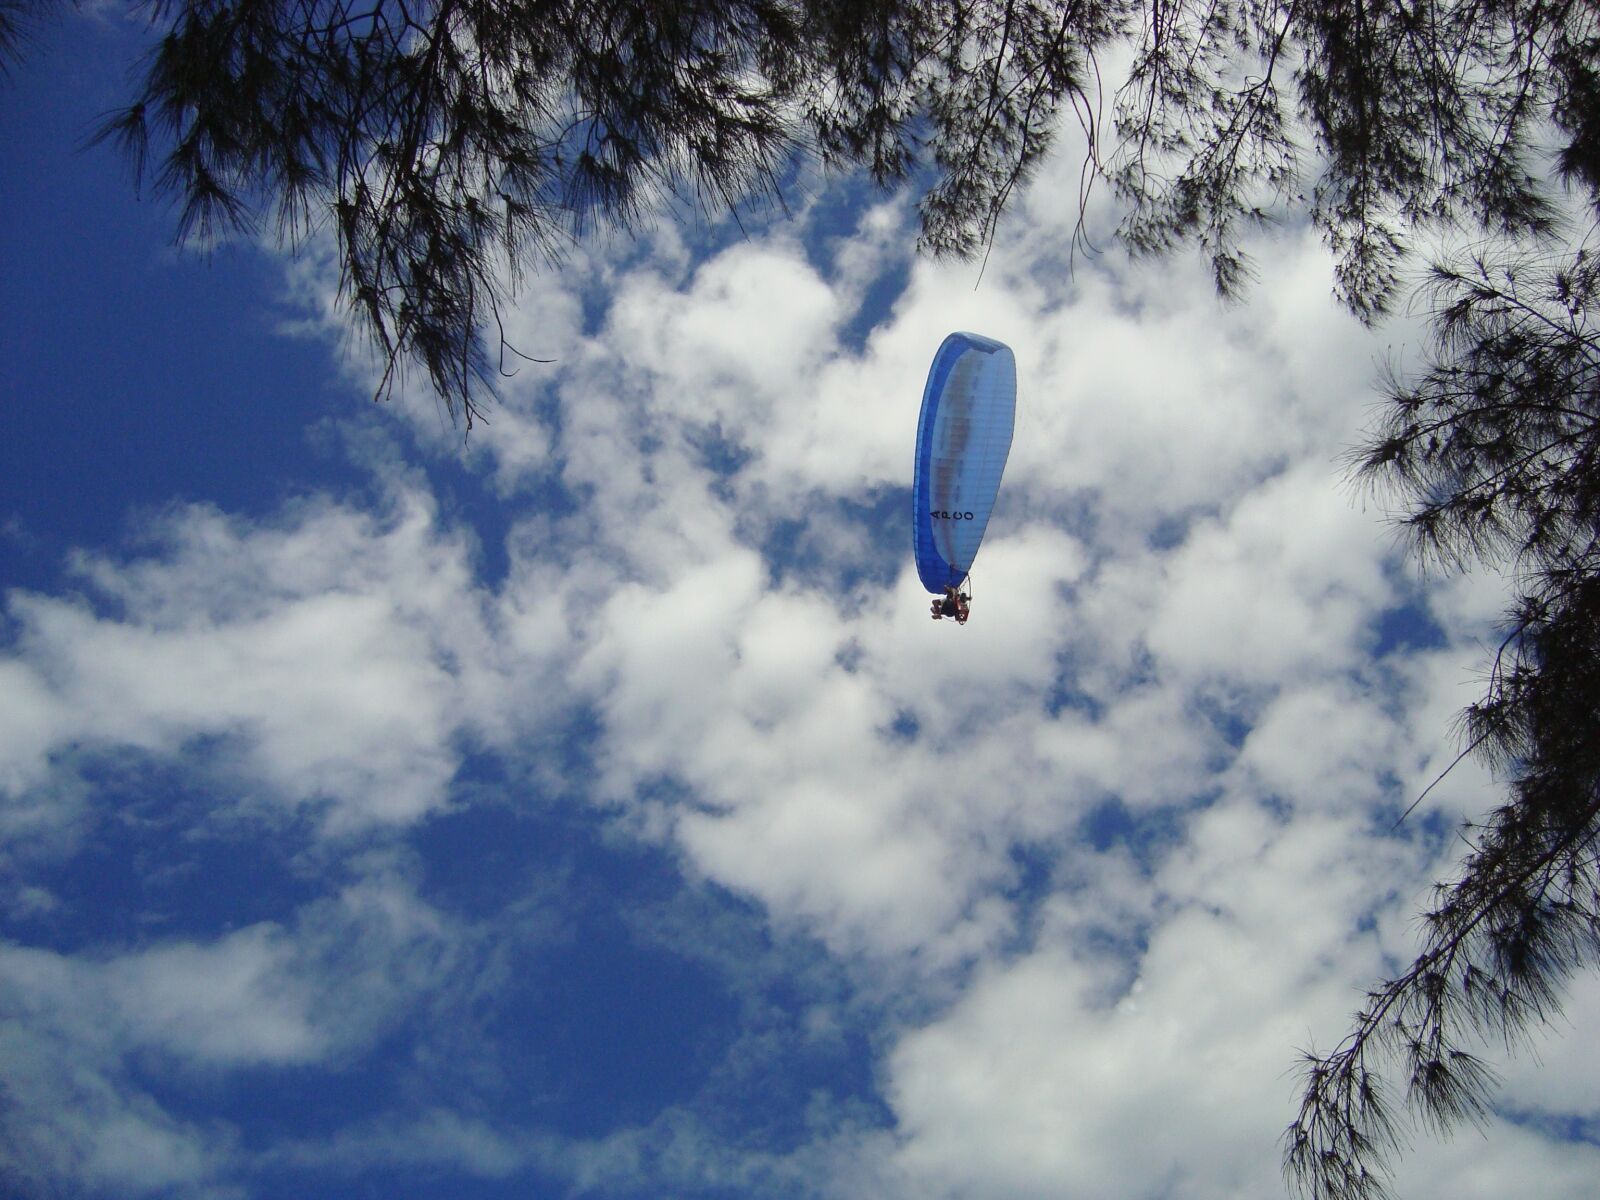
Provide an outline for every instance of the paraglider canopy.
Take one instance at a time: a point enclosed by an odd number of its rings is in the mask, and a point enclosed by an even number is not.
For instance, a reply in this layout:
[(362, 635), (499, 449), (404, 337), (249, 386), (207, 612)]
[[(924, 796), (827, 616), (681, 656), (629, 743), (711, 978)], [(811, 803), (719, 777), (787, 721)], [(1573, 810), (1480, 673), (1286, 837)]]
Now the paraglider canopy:
[(1016, 388), (1014, 355), (1006, 345), (988, 338), (964, 332), (949, 335), (936, 352), (927, 380), (918, 427), (914, 468), (913, 546), (920, 579), (929, 592), (939, 596), (963, 583), (975, 559), (994, 505), (1013, 436)]

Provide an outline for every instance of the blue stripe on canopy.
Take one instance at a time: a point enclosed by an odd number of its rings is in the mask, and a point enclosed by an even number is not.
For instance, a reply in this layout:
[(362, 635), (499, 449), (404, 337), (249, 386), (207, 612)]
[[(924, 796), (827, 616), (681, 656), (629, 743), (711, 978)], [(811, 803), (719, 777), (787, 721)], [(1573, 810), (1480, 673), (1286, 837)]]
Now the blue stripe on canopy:
[(955, 333), (946, 338), (934, 357), (924, 394), (918, 428), (914, 472), (914, 551), (920, 578), (927, 591), (941, 595), (947, 586), (960, 586), (976, 557), (994, 504), (1012, 440), (1015, 414), (1015, 362), (1011, 350), (1000, 342), (970, 333)]

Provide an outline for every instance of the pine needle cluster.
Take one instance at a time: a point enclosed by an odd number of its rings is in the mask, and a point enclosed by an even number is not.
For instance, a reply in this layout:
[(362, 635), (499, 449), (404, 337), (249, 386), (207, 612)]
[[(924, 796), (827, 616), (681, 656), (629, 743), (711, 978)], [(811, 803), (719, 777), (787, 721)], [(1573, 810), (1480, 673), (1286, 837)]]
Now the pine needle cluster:
[[(1477, 255), (1454, 267), (1436, 266), (1428, 294), (1436, 317), (1433, 360), (1412, 381), (1391, 380), (1383, 419), (1357, 460), (1361, 476), (1406, 501), (1405, 527), (1421, 560), (1450, 569), (1480, 563), (1510, 569), (1517, 587), (1483, 697), (1462, 716), (1461, 734), (1469, 749), (1509, 781), (1508, 800), (1464, 832), (1471, 848), (1453, 881), (1436, 888), (1435, 904), (1423, 918), (1423, 949), (1408, 970), (1370, 995), (1350, 1034), (1330, 1055), (1308, 1055), (1302, 1108), (1287, 1136), (1287, 1169), (1316, 1200), (1374, 1200), (1387, 1194), (1383, 1161), (1402, 1141), (1405, 1112), (1440, 1130), (1486, 1114), (1496, 1078), (1472, 1048), (1485, 1038), (1513, 1050), (1558, 1013), (1564, 984), (1574, 971), (1600, 965), (1600, 346), (1600, 271), (1592, 254), (1581, 248), (1569, 257), (1532, 259), (1525, 254)], [(1380, 1077), (1383, 1065), (1397, 1062), (1406, 1078), (1404, 1111), (1395, 1109)]]
[(936, 253), (967, 253), (985, 239), (1006, 199), (1051, 145), (1062, 101), (1083, 92), (1089, 55), (1115, 28), (1100, 4), (1006, 0), (813, 0), (162, 0), (151, 11), (160, 35), (139, 98), (102, 130), (179, 201), (181, 232), (202, 238), (253, 223), (270, 210), (288, 240), (329, 225), (338, 239), (344, 293), (389, 364), (380, 393), (405, 361), (419, 362), (451, 410), (472, 422), (494, 373), (484, 331), (498, 330), (507, 290), (527, 267), (556, 265), (573, 237), (596, 225), (632, 229), (669, 195), (721, 212), (783, 199), (785, 181), (807, 156), (829, 168), (863, 168), (885, 186), (927, 169), (938, 175), (922, 202), (923, 246)]

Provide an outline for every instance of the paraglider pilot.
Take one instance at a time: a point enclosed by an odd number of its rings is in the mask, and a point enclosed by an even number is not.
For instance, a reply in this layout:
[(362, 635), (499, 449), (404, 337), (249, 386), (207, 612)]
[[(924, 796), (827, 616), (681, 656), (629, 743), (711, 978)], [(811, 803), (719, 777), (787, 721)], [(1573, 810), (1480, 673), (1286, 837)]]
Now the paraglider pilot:
[(969, 614), (968, 603), (971, 597), (966, 594), (959, 592), (955, 586), (947, 586), (943, 596), (931, 601), (932, 619), (939, 620), (945, 617), (953, 617), (958, 623), (963, 625), (967, 622)]

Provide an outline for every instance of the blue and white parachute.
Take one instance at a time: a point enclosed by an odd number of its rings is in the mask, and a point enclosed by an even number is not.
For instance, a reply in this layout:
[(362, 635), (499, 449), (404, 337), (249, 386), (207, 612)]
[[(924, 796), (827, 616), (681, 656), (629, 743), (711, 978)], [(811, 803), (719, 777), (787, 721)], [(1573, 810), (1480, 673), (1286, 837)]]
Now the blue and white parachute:
[(979, 549), (996, 497), (1013, 436), (1016, 388), (1014, 355), (1005, 344), (971, 333), (953, 333), (944, 340), (934, 358), (925, 389), (918, 427), (914, 471), (913, 549), (921, 581), (930, 593), (943, 594), (947, 587), (959, 587), (966, 578)]

